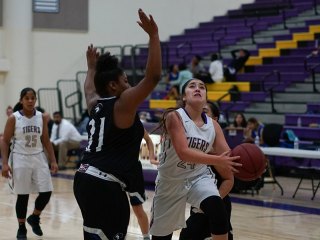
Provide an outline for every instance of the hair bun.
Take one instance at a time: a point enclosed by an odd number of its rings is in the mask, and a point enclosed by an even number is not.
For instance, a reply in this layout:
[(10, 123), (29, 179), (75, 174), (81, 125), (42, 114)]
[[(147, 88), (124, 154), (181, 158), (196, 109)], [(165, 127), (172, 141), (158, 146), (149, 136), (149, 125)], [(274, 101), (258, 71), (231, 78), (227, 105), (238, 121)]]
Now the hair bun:
[(118, 68), (118, 58), (113, 55), (112, 55), (108, 52), (99, 57), (96, 66), (96, 71), (99, 72), (103, 72), (110, 71), (114, 70)]

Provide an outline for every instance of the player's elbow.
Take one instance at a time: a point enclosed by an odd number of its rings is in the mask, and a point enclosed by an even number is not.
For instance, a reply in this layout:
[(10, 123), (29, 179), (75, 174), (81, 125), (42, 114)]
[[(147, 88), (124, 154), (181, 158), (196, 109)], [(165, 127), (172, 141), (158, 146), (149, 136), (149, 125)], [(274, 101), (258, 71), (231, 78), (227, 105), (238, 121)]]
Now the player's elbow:
[(181, 148), (183, 149), (176, 150), (176, 152), (179, 158), (180, 159), (187, 162), (193, 161), (192, 160), (190, 156), (189, 152), (188, 150), (190, 149), (185, 149)]

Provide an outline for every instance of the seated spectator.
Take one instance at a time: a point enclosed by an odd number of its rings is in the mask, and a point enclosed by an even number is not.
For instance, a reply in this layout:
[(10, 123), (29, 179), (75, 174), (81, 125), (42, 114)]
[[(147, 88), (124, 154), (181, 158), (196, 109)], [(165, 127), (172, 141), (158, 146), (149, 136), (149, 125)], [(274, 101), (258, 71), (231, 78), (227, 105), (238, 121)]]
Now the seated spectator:
[(138, 113), (140, 120), (142, 123), (149, 122), (151, 119), (150, 113), (145, 111), (142, 111)]
[(244, 132), (245, 138), (244, 142), (247, 142), (254, 143), (256, 136), (258, 136), (260, 144), (263, 144), (262, 134), (264, 126), (263, 124), (259, 122), (256, 118), (252, 117), (253, 118), (249, 118), (247, 122), (247, 126)]
[(193, 76), (194, 77), (198, 76), (197, 75), (202, 73), (203, 72), (207, 72), (205, 68), (204, 67), (201, 62), (202, 58), (201, 56), (197, 55), (195, 55), (191, 60), (190, 64), (188, 65), (188, 69), (189, 69)]
[[(179, 93), (175, 88), (171, 88), (169, 91), (168, 95), (172, 94), (173, 95), (175, 99), (179, 99), (180, 95), (180, 94), (182, 91), (182, 86), (189, 80), (193, 78), (192, 72), (191, 71), (187, 69), (187, 67), (185, 63), (181, 63), (180, 65), (179, 63), (179, 75), (178, 79), (170, 82), (168, 83), (173, 86), (178, 86), (179, 88)], [(171, 90), (172, 92), (172, 93), (170, 92)]]
[(244, 49), (237, 49), (239, 50), (235, 50), (231, 51), (232, 57), (233, 58), (231, 62), (224, 68), (224, 74), (226, 81), (230, 82), (235, 81), (236, 81), (236, 75), (244, 66), (247, 60), (249, 59), (250, 55), (249, 51), (248, 51)]
[(167, 75), (165, 80), (167, 84), (166, 90), (168, 91), (167, 95), (164, 99), (175, 100), (179, 98), (179, 90), (177, 85), (173, 85), (173, 87), (170, 83), (173, 81), (176, 81), (179, 77), (179, 66), (176, 64), (169, 66), (169, 71)]
[(230, 125), (231, 127), (240, 128), (246, 128), (247, 126), (247, 122), (245, 117), (243, 113), (237, 113), (234, 118), (234, 120), (232, 124)]
[(222, 63), (218, 54), (216, 53), (215, 53), (211, 55), (211, 61), (209, 69), (210, 76), (212, 80), (212, 82), (221, 82), (224, 80), (223, 67)]
[[(13, 110), (12, 106), (9, 105), (6, 109), (6, 114), (8, 118), (13, 112)], [(3, 137), (3, 133), (0, 133), (0, 147), (2, 145)], [(0, 157), (1, 155), (1, 150), (0, 152)]]
[(214, 81), (212, 81), (210, 73), (207, 70), (202, 64), (201, 61), (202, 60), (201, 56), (197, 55), (195, 55), (192, 59), (190, 64), (188, 66), (189, 69), (192, 73), (193, 77), (201, 80), (206, 83), (211, 83)]
[(219, 122), (220, 115), (220, 111), (216, 104), (211, 101), (207, 100), (207, 101), (206, 105), (203, 108), (203, 112), (205, 112), (209, 117), (210, 115), (212, 119), (218, 122)]
[(38, 107), (37, 105), (36, 110), (41, 112), (46, 119), (47, 117), (48, 126), (48, 130), (49, 138), (51, 137), (51, 133), (53, 124), (54, 123), (50, 116), (51, 115), (44, 110), (44, 109), (39, 106)]
[(87, 130), (86, 128), (89, 121), (89, 114), (87, 108), (83, 113), (79, 122), (77, 125), (77, 129), (81, 135), (83, 135), (87, 134)]
[(169, 66), (169, 70), (167, 74), (165, 79), (166, 83), (169, 83), (171, 81), (177, 80), (179, 76), (179, 68), (178, 64), (174, 64)]
[(62, 114), (59, 112), (54, 112), (53, 115), (53, 119), (54, 123), (52, 128), (50, 140), (52, 142), (56, 155), (57, 153), (57, 158), (60, 171), (61, 170), (66, 169), (67, 157), (68, 150), (80, 148), (80, 143), (82, 139), (80, 134), (74, 125), (65, 119), (62, 118)]

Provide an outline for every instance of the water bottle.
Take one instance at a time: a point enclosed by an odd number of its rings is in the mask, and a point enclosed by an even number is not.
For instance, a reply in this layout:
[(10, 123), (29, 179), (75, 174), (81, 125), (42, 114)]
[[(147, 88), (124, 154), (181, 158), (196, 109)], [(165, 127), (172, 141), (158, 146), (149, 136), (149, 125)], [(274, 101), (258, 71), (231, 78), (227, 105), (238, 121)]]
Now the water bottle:
[(295, 136), (294, 143), (294, 149), (299, 149), (299, 139), (296, 137)]
[(258, 135), (255, 137), (255, 141), (254, 142), (256, 146), (259, 146), (260, 144), (259, 136)]
[(302, 118), (298, 117), (297, 122), (297, 126), (300, 127), (301, 127), (301, 119)]

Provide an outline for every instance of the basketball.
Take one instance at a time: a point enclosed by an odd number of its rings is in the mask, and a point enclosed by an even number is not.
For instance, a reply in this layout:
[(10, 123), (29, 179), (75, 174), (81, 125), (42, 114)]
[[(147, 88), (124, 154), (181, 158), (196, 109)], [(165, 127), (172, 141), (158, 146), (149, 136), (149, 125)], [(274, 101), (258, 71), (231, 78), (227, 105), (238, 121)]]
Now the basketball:
[(237, 161), (243, 165), (236, 170), (240, 171), (238, 173), (234, 173), (234, 176), (240, 180), (245, 181), (251, 181), (255, 180), (260, 177), (264, 172), (266, 168), (266, 159), (264, 154), (260, 149), (259, 147), (254, 144), (250, 143), (242, 143), (234, 148), (231, 152), (232, 157), (233, 156), (240, 156), (240, 159)]

